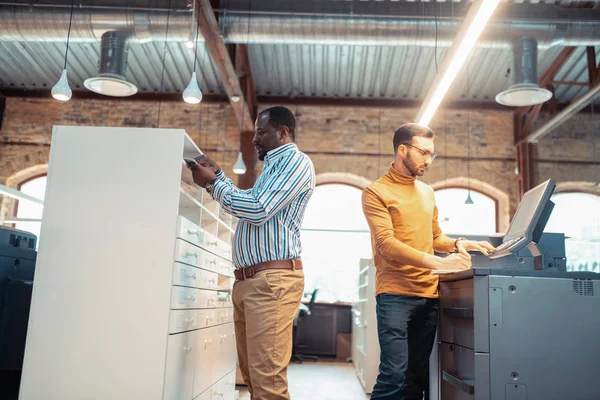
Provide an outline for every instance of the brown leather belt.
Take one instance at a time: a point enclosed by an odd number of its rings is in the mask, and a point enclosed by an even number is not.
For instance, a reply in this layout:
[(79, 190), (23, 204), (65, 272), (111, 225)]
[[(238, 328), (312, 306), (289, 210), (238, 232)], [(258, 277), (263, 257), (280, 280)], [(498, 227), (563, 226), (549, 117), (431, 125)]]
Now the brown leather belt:
[(269, 269), (275, 269), (302, 270), (302, 263), (301, 259), (289, 259), (287, 260), (283, 260), (269, 261), (256, 264), (252, 266), (234, 270), (234, 274), (237, 281), (241, 281), (253, 277), (257, 273), (264, 270)]

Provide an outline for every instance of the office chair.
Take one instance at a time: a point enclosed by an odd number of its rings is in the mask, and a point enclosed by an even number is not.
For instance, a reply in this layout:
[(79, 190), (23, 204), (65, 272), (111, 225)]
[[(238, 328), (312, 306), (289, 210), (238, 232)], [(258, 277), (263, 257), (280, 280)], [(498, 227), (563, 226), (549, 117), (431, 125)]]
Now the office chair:
[(318, 361), (320, 357), (314, 356), (297, 354), (297, 350), (300, 348), (307, 347), (306, 345), (302, 345), (298, 343), (297, 327), (300, 322), (304, 320), (306, 316), (310, 316), (319, 289), (318, 288), (313, 291), (308, 305), (301, 303), (298, 311), (294, 320), (293, 327), (293, 344), (291, 362), (300, 363), (304, 361)]

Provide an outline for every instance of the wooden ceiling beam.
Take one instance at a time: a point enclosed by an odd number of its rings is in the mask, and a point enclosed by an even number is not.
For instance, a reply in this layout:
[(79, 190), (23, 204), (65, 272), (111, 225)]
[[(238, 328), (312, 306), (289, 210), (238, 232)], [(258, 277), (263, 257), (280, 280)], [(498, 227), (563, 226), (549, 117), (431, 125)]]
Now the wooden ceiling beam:
[(237, 75), (236, 68), (232, 59), (220, 33), (220, 29), (210, 0), (198, 0), (197, 9), (199, 13), (199, 17), (200, 31), (205, 40), (205, 45), (219, 73), (223, 87), (228, 97), (234, 113), (241, 127), (241, 131), (253, 131), (254, 121), (250, 112), (245, 95)]
[(199, 10), (200, 30), (205, 40), (205, 46), (218, 70), (222, 84), (240, 128), (240, 149), (246, 168), (246, 172), (238, 177), (238, 186), (244, 189), (252, 187), (256, 179), (255, 169), (257, 162), (257, 156), (252, 141), (258, 104), (252, 75), (247, 46), (239, 44), (233, 45), (226, 45), (223, 40), (214, 10), (218, 5), (216, 0), (197, 0), (197, 10)]

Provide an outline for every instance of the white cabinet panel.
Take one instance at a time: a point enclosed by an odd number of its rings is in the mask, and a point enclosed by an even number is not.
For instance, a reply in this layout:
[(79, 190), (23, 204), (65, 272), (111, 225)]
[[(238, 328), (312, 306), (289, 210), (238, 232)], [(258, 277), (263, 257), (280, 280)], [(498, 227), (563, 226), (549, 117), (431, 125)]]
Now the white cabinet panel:
[(192, 393), (193, 387), (195, 354), (194, 352), (196, 344), (196, 331), (169, 336), (168, 341), (166, 365), (165, 382), (164, 399), (173, 400), (188, 400), (192, 398)]
[(215, 346), (218, 341), (217, 327), (198, 330), (197, 332), (195, 352), (194, 357), (199, 360), (196, 364), (194, 371), (193, 388), (193, 393), (195, 397), (210, 388), (213, 383), (213, 377), (212, 372), (215, 361)]

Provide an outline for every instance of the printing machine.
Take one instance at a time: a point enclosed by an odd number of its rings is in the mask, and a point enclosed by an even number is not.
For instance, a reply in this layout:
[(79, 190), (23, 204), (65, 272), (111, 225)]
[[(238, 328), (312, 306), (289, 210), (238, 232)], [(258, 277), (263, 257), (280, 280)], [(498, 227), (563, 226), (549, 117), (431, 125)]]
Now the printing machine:
[(550, 199), (555, 187), (555, 180), (549, 180), (525, 193), (505, 237), (466, 236), (474, 240), (488, 240), (498, 248), (491, 256), (472, 254), (473, 269), (440, 275), (440, 321), (436, 343), (430, 362), (430, 399), (441, 400), (475, 399), (480, 400), (585, 400), (600, 399), (600, 273), (566, 272), (564, 234), (542, 232), (554, 206)]
[(0, 399), (6, 400), (17, 399), (20, 377), (22, 368), (29, 313), (36, 260), (37, 256), (36, 247), (37, 237), (31, 233), (0, 225)]

